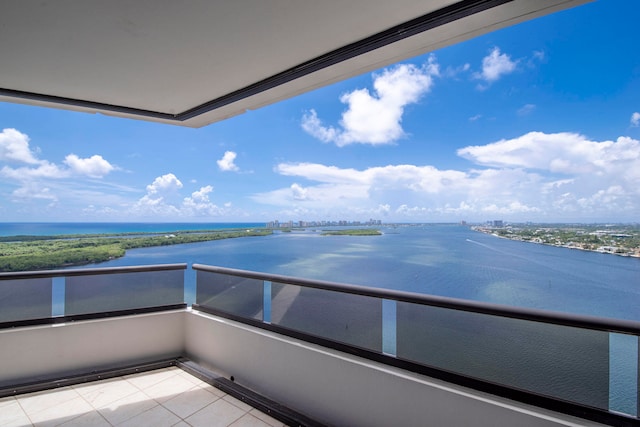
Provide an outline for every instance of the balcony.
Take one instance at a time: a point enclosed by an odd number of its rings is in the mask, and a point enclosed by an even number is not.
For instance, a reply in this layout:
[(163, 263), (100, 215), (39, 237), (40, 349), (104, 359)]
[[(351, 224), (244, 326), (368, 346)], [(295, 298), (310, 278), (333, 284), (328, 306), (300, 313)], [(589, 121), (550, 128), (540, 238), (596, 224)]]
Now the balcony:
[[(640, 323), (565, 314), (223, 268), (194, 264), (195, 282), (185, 264), (0, 274), (0, 399), (0, 415), (8, 399), (20, 400), (28, 393), (99, 386), (97, 380), (120, 381), (166, 372), (210, 393), (226, 393), (227, 402), (250, 404), (259, 411), (244, 407), (244, 414), (258, 415), (288, 425), (510, 425), (528, 426), (589, 425), (638, 425), (638, 342)], [(180, 395), (182, 391), (177, 385), (174, 394), (154, 400), (159, 405)]]

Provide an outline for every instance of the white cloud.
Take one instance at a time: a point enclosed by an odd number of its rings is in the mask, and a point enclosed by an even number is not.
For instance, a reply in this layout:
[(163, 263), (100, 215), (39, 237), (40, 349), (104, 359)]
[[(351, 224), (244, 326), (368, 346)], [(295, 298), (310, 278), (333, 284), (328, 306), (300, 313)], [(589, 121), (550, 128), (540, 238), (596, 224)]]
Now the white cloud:
[(631, 115), (630, 122), (632, 126), (636, 127), (640, 126), (640, 112), (635, 112)]
[(31, 183), (17, 189), (12, 192), (12, 197), (19, 201), (23, 201), (33, 199), (37, 199), (48, 200), (52, 202), (58, 202), (58, 197), (51, 193), (51, 189), (47, 187), (44, 187), (38, 184)]
[(237, 156), (236, 152), (230, 151), (226, 151), (221, 159), (217, 161), (218, 167), (223, 171), (237, 171), (239, 168), (234, 163), (234, 161)]
[(0, 134), (0, 161), (15, 162), (31, 164), (38, 164), (40, 162), (31, 150), (29, 146), (29, 137), (15, 129), (11, 128), (6, 128)]
[(532, 58), (542, 62), (546, 60), (546, 55), (544, 51), (534, 51), (532, 56), (534, 57)]
[(335, 142), (339, 146), (347, 144), (341, 144), (336, 142), (340, 136), (340, 131), (333, 127), (325, 127), (320, 119), (318, 118), (317, 113), (313, 108), (307, 113), (305, 113), (302, 119), (302, 128), (308, 133), (314, 137), (324, 142)]
[(226, 202), (221, 207), (210, 201), (210, 195), (214, 189), (212, 185), (206, 185), (197, 190), (192, 192), (190, 196), (182, 198), (179, 194), (179, 190), (183, 187), (181, 182), (175, 175), (170, 173), (155, 179), (153, 183), (147, 186), (147, 194), (127, 208), (126, 212), (131, 215), (142, 217), (152, 217), (156, 219), (172, 220), (176, 218), (213, 218), (227, 216), (231, 216), (235, 218), (243, 218), (247, 216), (245, 212), (234, 208), (230, 202)]
[(363, 172), (353, 169), (343, 169), (333, 166), (328, 166), (320, 164), (308, 163), (283, 163), (276, 166), (276, 171), (283, 175), (292, 176), (302, 176), (310, 180), (331, 183), (365, 183), (368, 179)]
[(512, 73), (516, 69), (517, 63), (511, 60), (510, 56), (504, 53), (501, 53), (499, 47), (494, 47), (488, 55), (483, 58), (482, 63), (482, 71), (476, 74), (476, 78), (481, 79), (488, 83), (493, 83), (505, 75)]
[(254, 201), (285, 208), (287, 212), (330, 213), (334, 215), (381, 215), (385, 212), (399, 220), (431, 220), (484, 219), (498, 215), (506, 219), (535, 220), (555, 220), (568, 217), (576, 219), (610, 218), (633, 219), (640, 210), (640, 141), (623, 136), (614, 141), (592, 142), (582, 135), (570, 133), (547, 134), (540, 132), (532, 132), (519, 137), (479, 146), (469, 146), (458, 150), (458, 154), (474, 162), (476, 168), (468, 170), (442, 170), (430, 165), (392, 165), (373, 167), (360, 170), (313, 163), (281, 163), (275, 169), (280, 175), (311, 181), (313, 184), (302, 186), (295, 182), (288, 187), (253, 195)]
[(303, 187), (296, 183), (295, 183), (293, 184), (292, 184), (290, 188), (291, 188), (292, 196), (294, 200), (306, 200), (307, 198), (307, 191)]
[(144, 196), (137, 203), (141, 206), (149, 206), (151, 207), (160, 205), (163, 201), (162, 197), (153, 198), (148, 194)]
[[(103, 180), (87, 179), (78, 179), (78, 177), (101, 178), (118, 168), (98, 154), (85, 158), (72, 153), (67, 155), (59, 164), (38, 158), (38, 151), (30, 148), (28, 136), (14, 129), (5, 129), (0, 135), (0, 179), (15, 187), (4, 191), (8, 201), (22, 204), (25, 211), (38, 209), (41, 214), (45, 208), (51, 208), (56, 205), (65, 206), (65, 211), (46, 210), (59, 218), (65, 218), (75, 208), (79, 214), (87, 217), (106, 220), (140, 218), (171, 221), (175, 218), (247, 218), (247, 213), (227, 202), (217, 205), (209, 199), (214, 187), (210, 185), (202, 186), (187, 197), (180, 194), (184, 186), (174, 173), (169, 173), (156, 177), (146, 188), (146, 193), (131, 201), (130, 194), (139, 193), (139, 189)], [(234, 154), (230, 157), (228, 152), (225, 156), (227, 166), (233, 169)]]
[(64, 163), (69, 167), (67, 168), (61, 167), (46, 160), (38, 160), (38, 164), (32, 167), (25, 166), (17, 168), (12, 168), (8, 166), (4, 166), (0, 171), (0, 176), (20, 181), (30, 181), (36, 179), (58, 179), (69, 178), (75, 175), (85, 175), (94, 178), (101, 178), (116, 168), (100, 156), (96, 155), (89, 158), (83, 159), (73, 154), (66, 156)]
[(183, 187), (182, 183), (173, 173), (169, 173), (162, 176), (157, 177), (152, 183), (146, 187), (148, 194), (151, 195), (161, 192), (168, 192), (178, 190)]
[(148, 194), (139, 199), (131, 208), (130, 211), (133, 215), (142, 217), (149, 216), (156, 218), (180, 216), (180, 211), (174, 205), (165, 202), (163, 197), (154, 198)]
[(26, 163), (28, 166), (12, 167), (5, 165), (0, 170), (0, 176), (21, 182), (31, 181), (35, 179), (55, 179), (69, 177), (69, 172), (46, 160), (40, 160), (32, 150), (29, 145), (29, 137), (15, 129), (4, 129), (0, 135), (0, 161), (15, 163)]
[(209, 194), (213, 191), (213, 187), (210, 184), (192, 193), (191, 197), (187, 197), (183, 200), (183, 204), (180, 210), (183, 216), (219, 216), (224, 214), (229, 211), (229, 206), (221, 208), (210, 201)]
[[(113, 206), (115, 210), (130, 203), (129, 195), (139, 192), (133, 188), (121, 185), (115, 185), (108, 182), (94, 180), (86, 182), (78, 179), (41, 179), (37, 178), (25, 179), (18, 182), (19, 186), (11, 193), (10, 202), (22, 205), (19, 209), (27, 215), (31, 212), (43, 215), (46, 211), (47, 218), (53, 220), (68, 220), (70, 213), (75, 210), (89, 220), (101, 220), (114, 219), (114, 215), (105, 216), (109, 206)], [(56, 210), (45, 210), (56, 206), (60, 208)], [(91, 217), (89, 212), (94, 212), (97, 216)], [(85, 207), (93, 205), (93, 209), (89, 210)], [(40, 202), (49, 202), (46, 206)]]
[(195, 192), (192, 193), (192, 195), (190, 199), (196, 202), (209, 202), (209, 199), (208, 194), (212, 192), (214, 187), (210, 185), (206, 185), (208, 186), (203, 187), (199, 190)]
[(57, 179), (69, 177), (69, 171), (61, 169), (56, 165), (47, 161), (39, 161), (38, 167), (26, 167), (12, 168), (8, 166), (4, 166), (0, 171), (0, 176), (23, 182), (26, 181), (30, 181), (36, 179)]
[(114, 167), (100, 155), (94, 155), (88, 158), (80, 158), (74, 154), (70, 154), (66, 156), (64, 163), (67, 164), (74, 173), (85, 175), (96, 178), (100, 178), (114, 170)]
[(518, 108), (517, 114), (520, 116), (525, 116), (531, 114), (536, 109), (536, 105), (532, 104), (526, 104), (519, 109)]
[(433, 84), (433, 77), (439, 75), (439, 68), (432, 55), (428, 62), (422, 67), (418, 67), (412, 64), (403, 64), (384, 70), (380, 75), (374, 75), (373, 94), (367, 89), (359, 89), (342, 95), (340, 101), (348, 106), (347, 110), (343, 112), (339, 127), (324, 126), (314, 110), (309, 111), (302, 119), (302, 127), (308, 133), (324, 142), (332, 142), (339, 146), (357, 143), (376, 145), (392, 143), (405, 135), (401, 124), (405, 106), (418, 102), (421, 97), (430, 90)]
[(548, 62), (547, 61), (547, 55), (544, 50), (541, 50), (537, 51), (533, 51), (530, 58), (526, 61), (526, 66), (529, 68), (536, 68), (539, 64)]
[(457, 67), (450, 67), (450, 66), (446, 68), (445, 69), (442, 74), (444, 77), (451, 78), (457, 78), (458, 74), (465, 73), (469, 71), (471, 67), (469, 63), (466, 63), (462, 65)]
[(93, 205), (90, 205), (82, 209), (82, 214), (92, 218), (100, 217), (105, 218), (119, 218), (119, 213), (117, 210), (107, 206), (101, 207), (97, 207)]
[(457, 151), (459, 155), (481, 165), (500, 167), (538, 169), (555, 173), (574, 174), (604, 173), (627, 174), (625, 168), (640, 169), (640, 142), (627, 137), (621, 137), (615, 141), (608, 141), (598, 142), (589, 140), (583, 135), (572, 133), (560, 133), (548, 134), (540, 132), (531, 132), (513, 139), (500, 141), (482, 146), (468, 146)]
[(291, 191), (294, 186), (254, 195), (256, 201), (277, 206), (303, 208), (315, 212), (324, 211), (338, 214), (392, 215), (405, 218), (422, 219), (446, 218), (451, 221), (451, 215), (461, 215), (466, 216), (480, 212), (501, 210), (515, 214), (526, 212), (535, 212), (536, 208), (528, 200), (521, 200), (519, 191), (526, 187), (525, 195), (533, 193), (532, 189), (539, 185), (540, 176), (520, 170), (492, 170), (467, 172), (452, 170), (440, 170), (432, 166), (396, 165), (369, 168), (364, 170), (346, 169), (317, 164), (280, 164), (277, 169), (282, 175), (302, 177), (319, 183), (305, 187), (305, 198), (296, 198), (296, 193)]
[(96, 155), (83, 159), (74, 154), (67, 155), (64, 161), (67, 167), (53, 163), (47, 160), (39, 159), (36, 154), (29, 146), (29, 137), (15, 129), (4, 129), (0, 135), (0, 162), (23, 163), (27, 165), (16, 167), (5, 165), (0, 169), (0, 176), (23, 183), (28, 182), (36, 182), (45, 179), (62, 179), (69, 178), (75, 175), (84, 175), (95, 178), (101, 178), (116, 168), (101, 156)]

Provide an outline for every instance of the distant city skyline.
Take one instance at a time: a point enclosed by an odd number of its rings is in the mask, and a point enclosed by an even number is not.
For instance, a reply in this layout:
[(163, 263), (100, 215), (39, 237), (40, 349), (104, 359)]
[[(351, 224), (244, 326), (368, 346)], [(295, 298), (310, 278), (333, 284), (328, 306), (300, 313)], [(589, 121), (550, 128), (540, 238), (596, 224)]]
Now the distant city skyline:
[(273, 228), (306, 227), (336, 226), (370, 226), (383, 225), (382, 220), (370, 219), (366, 221), (352, 220), (300, 220), (296, 221), (290, 220), (281, 221), (276, 219), (277, 220), (269, 221), (266, 225), (267, 228)]
[(0, 221), (211, 222), (269, 222), (277, 218), (296, 221), (306, 218), (352, 221), (375, 218), (385, 222), (482, 222), (499, 219), (505, 222), (640, 222), (640, 52), (638, 48), (640, 3), (621, 0), (598, 1), (491, 33), (199, 129), (194, 129), (8, 103), (0, 103)]

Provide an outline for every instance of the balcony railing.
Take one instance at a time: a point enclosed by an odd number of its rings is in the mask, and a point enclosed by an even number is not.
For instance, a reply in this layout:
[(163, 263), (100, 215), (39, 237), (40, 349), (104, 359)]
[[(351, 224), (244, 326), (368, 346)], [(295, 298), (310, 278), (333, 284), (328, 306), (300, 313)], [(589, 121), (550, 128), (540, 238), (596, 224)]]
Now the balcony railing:
[(112, 314), (120, 315), (165, 308), (174, 308), (184, 306), (184, 272), (187, 264), (167, 264), (165, 265), (44, 271), (9, 273), (0, 273), (0, 327), (12, 327), (42, 323), (53, 323), (57, 321), (103, 317)]
[(609, 423), (611, 414), (625, 414), (638, 419), (638, 363), (640, 322), (593, 317), (514, 307), (390, 290), (312, 280), (195, 264), (197, 283), (196, 309), (412, 371), (516, 400)]
[[(404, 292), (193, 264), (196, 275), (196, 310), (419, 374), (544, 408), (613, 425), (634, 425), (638, 423), (639, 355), (640, 322), (602, 318), (513, 307)], [(185, 263), (155, 266), (65, 270), (0, 274), (0, 329), (151, 312), (185, 307)]]

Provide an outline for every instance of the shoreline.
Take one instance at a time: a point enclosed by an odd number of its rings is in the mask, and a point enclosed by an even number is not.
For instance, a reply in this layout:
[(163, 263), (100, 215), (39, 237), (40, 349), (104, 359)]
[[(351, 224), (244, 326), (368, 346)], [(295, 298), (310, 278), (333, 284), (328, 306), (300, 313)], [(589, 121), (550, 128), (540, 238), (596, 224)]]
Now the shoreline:
[(65, 268), (105, 262), (124, 257), (129, 249), (133, 249), (195, 243), (232, 238), (265, 236), (272, 234), (272, 231), (264, 228), (252, 229), (230, 229), (199, 231), (186, 231), (162, 233), (154, 232), (127, 234), (129, 233), (102, 234), (43, 236), (7, 236), (0, 243), (0, 272), (32, 271)]
[(560, 244), (537, 241), (521, 239), (498, 234), (493, 231), (495, 230), (472, 226), (470, 229), (477, 232), (508, 240), (530, 243), (549, 246), (567, 249), (578, 250), (602, 254), (613, 255), (629, 258), (640, 258), (640, 249), (635, 249), (635, 253), (610, 251), (586, 248), (577, 246), (570, 246), (567, 244)]

